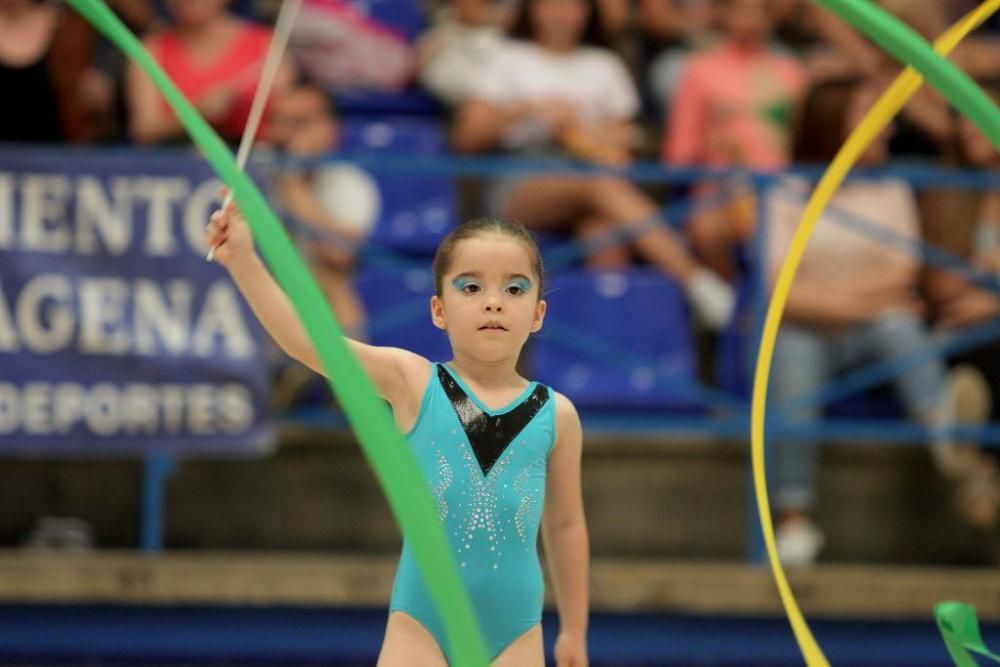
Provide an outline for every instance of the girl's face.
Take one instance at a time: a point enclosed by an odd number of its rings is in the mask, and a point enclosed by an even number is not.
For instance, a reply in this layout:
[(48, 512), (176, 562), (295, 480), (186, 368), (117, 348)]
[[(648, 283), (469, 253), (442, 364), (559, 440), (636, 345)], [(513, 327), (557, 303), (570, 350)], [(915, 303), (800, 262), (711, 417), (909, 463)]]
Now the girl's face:
[(765, 42), (770, 38), (774, 20), (769, 0), (728, 0), (721, 3), (718, 18), (721, 27), (729, 38), (742, 43), (757, 44)]
[(532, 0), (530, 8), (532, 25), (535, 41), (549, 48), (560, 50), (569, 50), (578, 46), (589, 19), (590, 9), (584, 0)]
[(169, 9), (177, 25), (186, 26), (198, 26), (203, 25), (226, 12), (230, 0), (169, 0)]
[(304, 88), (290, 91), (275, 98), (269, 119), (268, 137), (276, 145), (299, 155), (310, 155), (326, 153), (335, 148), (339, 137), (338, 125), (321, 91)]
[(456, 247), (450, 267), (442, 279), (442, 295), (431, 297), (432, 320), (436, 326), (447, 331), (455, 356), (467, 356), (484, 363), (510, 362), (515, 363), (528, 336), (541, 328), (547, 304), (540, 299), (538, 278), (533, 271), (529, 252), (521, 242), (504, 236), (484, 235), (461, 241)]
[(30, 8), (37, 3), (32, 0), (0, 0), (0, 13), (23, 11)]

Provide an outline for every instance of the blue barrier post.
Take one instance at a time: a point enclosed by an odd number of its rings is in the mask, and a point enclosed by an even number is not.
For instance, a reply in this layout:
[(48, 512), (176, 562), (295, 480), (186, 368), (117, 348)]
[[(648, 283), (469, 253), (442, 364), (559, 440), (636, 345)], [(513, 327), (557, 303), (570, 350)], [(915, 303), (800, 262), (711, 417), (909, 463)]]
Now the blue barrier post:
[[(754, 174), (751, 180), (753, 194), (755, 198), (755, 219), (749, 269), (750, 291), (750, 300), (752, 316), (752, 345), (745, 358), (749, 367), (746, 371), (749, 378), (753, 377), (753, 364), (757, 357), (765, 321), (769, 296), (768, 261), (768, 223), (769, 219), (768, 194), (772, 179), (768, 175)], [(752, 564), (765, 564), (766, 552), (753, 482), (748, 450), (747, 482), (748, 494), (748, 558)], [(765, 422), (765, 444), (767, 439), (768, 424)]]
[(165, 452), (155, 452), (145, 459), (142, 493), (142, 507), (140, 531), (140, 545), (142, 550), (148, 553), (157, 553), (163, 550), (163, 542), (166, 484), (177, 468), (177, 461), (172, 454)]

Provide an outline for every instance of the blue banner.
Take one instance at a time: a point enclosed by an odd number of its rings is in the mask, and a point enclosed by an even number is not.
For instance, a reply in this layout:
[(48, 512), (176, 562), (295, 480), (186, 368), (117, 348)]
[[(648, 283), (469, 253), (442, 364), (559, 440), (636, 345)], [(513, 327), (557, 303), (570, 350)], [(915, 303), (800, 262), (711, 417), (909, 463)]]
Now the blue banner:
[(148, 453), (152, 451), (209, 454), (252, 454), (266, 450), (273, 440), (267, 417), (268, 379), (266, 336), (223, 268), (205, 261), (204, 232), (210, 213), (219, 206), (218, 183), (205, 161), (191, 153), (124, 150), (106, 152), (0, 147), (0, 455), (70, 453), (92, 456)]

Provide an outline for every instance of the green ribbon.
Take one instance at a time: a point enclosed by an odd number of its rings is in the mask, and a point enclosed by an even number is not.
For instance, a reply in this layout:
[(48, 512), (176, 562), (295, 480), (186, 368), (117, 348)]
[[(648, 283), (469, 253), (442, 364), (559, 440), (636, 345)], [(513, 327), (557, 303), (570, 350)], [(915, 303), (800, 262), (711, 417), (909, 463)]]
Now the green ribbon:
[(294, 305), (330, 377), (330, 385), (348, 419), (406, 537), (447, 630), (450, 652), (455, 664), (478, 666), (489, 663), (484, 643), (459, 576), (435, 505), (415, 458), (395, 426), (390, 412), (376, 395), (372, 383), (342, 338), (343, 334), (321, 292), (281, 224), (255, 185), (238, 169), (228, 148), (186, 99), (142, 45), (105, 4), (104, 0), (67, 0), (82, 15), (135, 61), (152, 79), (208, 161), (230, 189), (245, 216), (268, 265)]
[(918, 71), (959, 110), (977, 125), (996, 148), (1000, 151), (1000, 113), (987, 94), (968, 76), (945, 58), (934, 52), (931, 46), (914, 31), (870, 0), (813, 0), (834, 12), (870, 37), (898, 60)]
[(963, 603), (947, 601), (938, 603), (935, 607), (934, 615), (948, 651), (957, 667), (977, 667), (978, 663), (970, 653), (975, 653), (1000, 664), (1000, 656), (988, 650), (982, 639), (974, 607)]

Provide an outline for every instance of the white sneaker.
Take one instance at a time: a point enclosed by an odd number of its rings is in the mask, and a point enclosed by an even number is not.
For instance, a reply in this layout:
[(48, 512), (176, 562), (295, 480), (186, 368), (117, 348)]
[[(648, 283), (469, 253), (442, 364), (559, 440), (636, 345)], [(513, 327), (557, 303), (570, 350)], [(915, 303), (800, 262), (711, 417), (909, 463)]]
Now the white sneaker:
[(732, 316), (735, 304), (735, 296), (731, 286), (715, 274), (703, 268), (698, 268), (684, 286), (685, 291), (698, 319), (710, 329), (716, 331), (722, 330), (728, 323)]
[(823, 532), (812, 522), (807, 519), (795, 519), (778, 526), (776, 533), (776, 546), (779, 559), (785, 567), (807, 567), (815, 563), (817, 557), (826, 542)]

